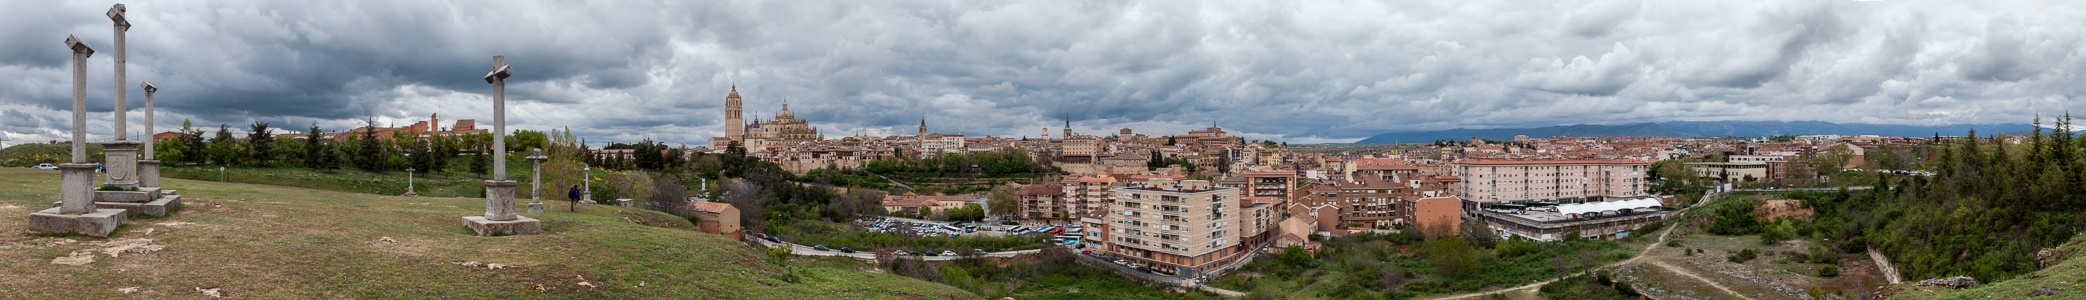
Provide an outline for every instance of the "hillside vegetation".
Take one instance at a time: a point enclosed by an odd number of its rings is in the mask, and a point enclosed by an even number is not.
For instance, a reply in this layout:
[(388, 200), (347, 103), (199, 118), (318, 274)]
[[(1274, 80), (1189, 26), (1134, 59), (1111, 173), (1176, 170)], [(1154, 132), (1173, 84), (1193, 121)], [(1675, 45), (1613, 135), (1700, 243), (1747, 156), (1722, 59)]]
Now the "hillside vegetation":
[[(484, 213), (482, 198), (394, 197), (258, 185), (167, 179), (164, 185), (181, 191), (188, 206), (168, 217), (134, 220), (107, 239), (29, 234), (23, 229), (28, 213), (57, 201), (57, 172), (9, 167), (0, 171), (0, 222), (16, 228), (0, 233), (0, 268), (11, 274), (0, 277), (0, 299), (93, 298), (188, 298), (205, 296), (199, 289), (214, 289), (223, 296), (241, 298), (624, 298), (749, 299), (978, 298), (960, 289), (919, 280), (871, 272), (872, 265), (850, 260), (778, 260), (728, 238), (691, 231), (686, 219), (641, 209), (583, 204), (576, 214), (559, 209), (532, 217), (544, 220), (545, 235), (477, 237), (459, 223), (459, 217)], [(85, 256), (94, 261), (77, 266), (52, 263), (72, 260)], [(498, 269), (459, 265), (470, 261), (504, 266)], [(150, 246), (124, 252), (139, 242)]]

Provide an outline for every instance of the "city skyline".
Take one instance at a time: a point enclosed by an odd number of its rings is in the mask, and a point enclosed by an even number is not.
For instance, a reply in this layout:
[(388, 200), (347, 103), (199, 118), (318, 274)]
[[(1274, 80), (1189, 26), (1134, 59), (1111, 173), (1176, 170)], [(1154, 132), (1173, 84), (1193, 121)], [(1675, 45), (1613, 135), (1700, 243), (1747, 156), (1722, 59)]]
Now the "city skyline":
[[(512, 129), (544, 130), (570, 127), (594, 144), (650, 139), (694, 146), (723, 133), (724, 97), (734, 83), (745, 97), (747, 119), (769, 118), (788, 98), (796, 115), (828, 136), (911, 134), (922, 117), (935, 132), (1018, 137), (1058, 132), (1068, 118), (1077, 132), (1104, 134), (1126, 127), (1142, 132), (1183, 132), (1215, 124), (1244, 137), (1305, 143), (1354, 141), (1382, 132), (1702, 120), (1820, 121), (1892, 124), (2024, 123), (2038, 113), (2048, 118), (2073, 107), (2086, 70), (2080, 9), (2058, 2), (1929, 3), (1904, 1), (1649, 2), (1619, 1), (1532, 5), (1511, 2), (1275, 3), (828, 3), (718, 2), (649, 4), (515, 2), (496, 5), (403, 1), (330, 3), (126, 3), (141, 14), (130, 34), (129, 79), (160, 85), (158, 129), (175, 130), (188, 118), (201, 127), (269, 122), (273, 127), (299, 131), (314, 121), (331, 132), (349, 129), (372, 117), (382, 126), (404, 126), (438, 112), (446, 119), (491, 119), (490, 88), (478, 81), (484, 55), (506, 55), (519, 67), (509, 94)], [(37, 2), (0, 14), (0, 38), (12, 46), (0, 50), (0, 85), (0, 139), (23, 144), (67, 137), (67, 52), (56, 43), (68, 32), (98, 46), (111, 43), (105, 18), (66, 12), (99, 10), (104, 2)], [(90, 135), (110, 138), (111, 82), (89, 80)], [(113, 62), (99, 55), (89, 61), (89, 78), (108, 78)], [(130, 95), (132, 129), (142, 129), (141, 91)]]

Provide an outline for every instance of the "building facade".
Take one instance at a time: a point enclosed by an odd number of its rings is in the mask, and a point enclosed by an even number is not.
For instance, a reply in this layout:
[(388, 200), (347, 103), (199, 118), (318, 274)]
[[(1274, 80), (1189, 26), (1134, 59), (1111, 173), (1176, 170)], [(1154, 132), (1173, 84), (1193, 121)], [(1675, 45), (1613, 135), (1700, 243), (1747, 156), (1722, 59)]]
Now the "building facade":
[(1646, 195), (1647, 185), (1644, 178), (1650, 162), (1630, 159), (1603, 159), (1597, 160), (1575, 159), (1519, 160), (1491, 159), (1465, 159), (1454, 163), (1453, 171), (1463, 182), (1461, 195), (1470, 200), (1481, 203), (1587, 197), (1633, 197)]
[(1217, 187), (1207, 181), (1197, 180), (1176, 181), (1166, 178), (1159, 178), (1116, 189), (1116, 198), (1104, 217), (1110, 228), (1109, 238), (1103, 250), (1127, 261), (1184, 277), (1209, 271), (1237, 259), (1245, 252), (1238, 247), (1240, 226), (1236, 224), (1240, 198), (1238, 189)]

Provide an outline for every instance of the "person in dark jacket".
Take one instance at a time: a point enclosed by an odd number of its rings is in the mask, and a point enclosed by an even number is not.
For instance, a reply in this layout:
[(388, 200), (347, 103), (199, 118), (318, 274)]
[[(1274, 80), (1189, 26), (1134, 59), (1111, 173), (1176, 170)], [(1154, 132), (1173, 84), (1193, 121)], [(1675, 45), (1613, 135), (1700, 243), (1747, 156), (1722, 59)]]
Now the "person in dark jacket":
[(574, 186), (569, 189), (568, 197), (571, 201), (578, 202), (581, 198), (581, 192), (578, 186)]

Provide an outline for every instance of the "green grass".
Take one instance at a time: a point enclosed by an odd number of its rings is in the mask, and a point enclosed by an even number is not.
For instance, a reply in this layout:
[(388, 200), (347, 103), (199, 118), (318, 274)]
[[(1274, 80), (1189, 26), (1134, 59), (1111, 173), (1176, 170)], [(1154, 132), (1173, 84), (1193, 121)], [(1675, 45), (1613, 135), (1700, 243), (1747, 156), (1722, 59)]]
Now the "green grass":
[[(893, 298), (920, 299), (978, 298), (972, 294), (949, 286), (897, 276), (867, 272), (869, 264), (850, 260), (796, 260), (777, 265), (742, 243), (724, 237), (685, 230), (690, 227), (683, 219), (640, 209), (583, 204), (576, 214), (555, 206), (550, 213), (529, 216), (543, 220), (546, 234), (479, 238), (459, 223), (459, 217), (483, 214), (482, 198), (396, 197), (263, 185), (165, 179), (163, 186), (181, 191), (188, 206), (166, 218), (133, 220), (109, 239), (148, 238), (166, 249), (150, 253), (128, 253), (115, 258), (96, 252), (96, 262), (81, 266), (51, 265), (50, 259), (96, 248), (89, 244), (102, 239), (67, 237), (78, 242), (56, 244), (57, 238), (30, 235), (20, 227), (0, 233), (0, 267), (10, 275), (0, 277), (0, 299), (87, 298), (198, 298), (195, 288), (218, 288), (230, 298), (595, 298), (824, 299)], [(57, 201), (57, 172), (11, 168), (0, 170), (0, 220), (22, 227), (30, 211)], [(499, 271), (458, 266), (459, 261), (476, 261), (513, 266)], [(784, 265), (796, 266), (797, 284), (781, 280), (790, 271)], [(125, 295), (118, 288), (137, 287), (136, 293)], [(579, 286), (582, 277), (596, 288)], [(638, 225), (629, 218), (660, 226)]]
[(1008, 296), (1017, 299), (1031, 299), (1048, 300), (1052, 299), (1073, 300), (1112, 299), (1214, 299), (1215, 295), (1200, 291), (1184, 294), (1178, 294), (1143, 285), (1131, 280), (1121, 278), (1115, 274), (1088, 266), (1076, 264), (1051, 273), (1027, 278), (1023, 285), (1017, 288)]
[[(1259, 259), (1214, 281), (1212, 285), (1236, 291), (1276, 290), (1285, 298), (1337, 299), (1348, 298), (1406, 298), (1477, 291), (1485, 289), (1517, 286), (1581, 271), (1583, 266), (1595, 266), (1626, 259), (1648, 242), (1643, 240), (1549, 242), (1540, 244), (1535, 252), (1514, 257), (1500, 257), (1483, 248), (1480, 272), (1465, 278), (1448, 278), (1440, 275), (1425, 257), (1402, 250), (1418, 245), (1400, 245), (1380, 236), (1357, 235), (1330, 239), (1309, 266), (1292, 266), (1283, 264), (1277, 259)], [(1411, 275), (1394, 289), (1387, 289), (1382, 278), (1386, 266)]]

